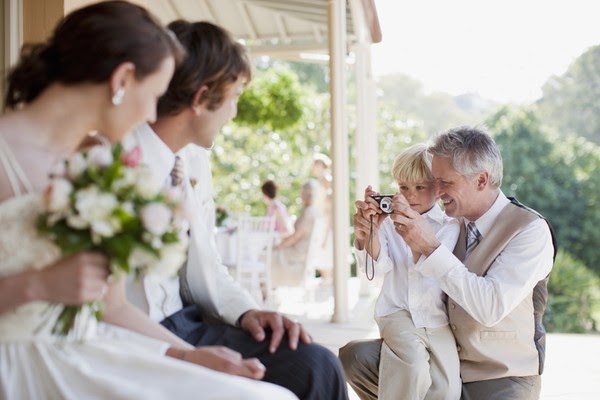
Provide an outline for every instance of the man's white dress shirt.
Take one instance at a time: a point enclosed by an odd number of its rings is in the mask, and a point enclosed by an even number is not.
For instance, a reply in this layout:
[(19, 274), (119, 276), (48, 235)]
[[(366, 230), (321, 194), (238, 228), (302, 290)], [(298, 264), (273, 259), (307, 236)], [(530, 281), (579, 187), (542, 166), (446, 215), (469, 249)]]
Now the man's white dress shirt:
[[(481, 277), (471, 272), (452, 254), (453, 250), (440, 245), (428, 258), (421, 257), (416, 268), (424, 275), (435, 279), (439, 282), (442, 290), (483, 326), (494, 326), (505, 317), (531, 293), (535, 285), (549, 274), (553, 264), (553, 249), (552, 238), (546, 221), (540, 218), (530, 224), (510, 241), (491, 266), (485, 276)], [(475, 222), (483, 240), (493, 228), (494, 222), (501, 210), (511, 202), (501, 191), (497, 199), (489, 210)]]
[[(389, 217), (382, 222), (379, 232), (379, 239), (381, 246), (379, 256), (374, 265), (375, 276), (383, 276), (383, 285), (375, 306), (375, 316), (380, 317), (402, 310), (409, 310), (416, 328), (426, 327), (431, 328), (443, 326), (448, 324), (445, 301), (445, 296), (436, 280), (422, 275), (415, 267), (411, 250), (400, 235), (395, 231), (393, 222)], [(459, 235), (460, 228), (458, 221), (447, 216), (441, 209), (437, 203), (433, 208), (423, 215), (428, 220), (441, 243), (443, 247), (453, 250)], [(365, 250), (354, 249), (359, 267), (364, 270), (366, 261), (366, 266), (370, 271), (372, 259)]]
[[(193, 300), (197, 304), (206, 312), (230, 324), (235, 324), (240, 316), (248, 310), (260, 308), (254, 299), (232, 278), (227, 269), (222, 263), (215, 244), (215, 213), (212, 195), (212, 177), (207, 150), (195, 145), (188, 145), (177, 153), (183, 161), (184, 173), (184, 187), (186, 207), (190, 212), (190, 240), (187, 264), (187, 279)], [(183, 308), (179, 290), (179, 277), (160, 281), (153, 277), (146, 276), (142, 281), (130, 280), (127, 286), (127, 297), (134, 304), (149, 314), (154, 321), (159, 321)], [(175, 155), (147, 124), (143, 124), (125, 140), (124, 145), (128, 149), (137, 145), (142, 149), (142, 163), (148, 164), (157, 178), (164, 181), (166, 185), (170, 183), (170, 173), (174, 165)]]

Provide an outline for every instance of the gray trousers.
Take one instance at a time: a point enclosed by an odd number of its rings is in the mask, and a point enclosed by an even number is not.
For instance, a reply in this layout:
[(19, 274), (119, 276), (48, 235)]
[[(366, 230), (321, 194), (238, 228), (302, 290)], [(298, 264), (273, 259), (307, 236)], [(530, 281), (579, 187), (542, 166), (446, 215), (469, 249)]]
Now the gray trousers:
[[(339, 350), (339, 356), (348, 382), (357, 394), (361, 400), (376, 400), (378, 395), (380, 353), (382, 340), (378, 340), (353, 341), (347, 344)], [(512, 377), (475, 382), (463, 383), (461, 400), (539, 400), (541, 388), (541, 375), (523, 377)]]

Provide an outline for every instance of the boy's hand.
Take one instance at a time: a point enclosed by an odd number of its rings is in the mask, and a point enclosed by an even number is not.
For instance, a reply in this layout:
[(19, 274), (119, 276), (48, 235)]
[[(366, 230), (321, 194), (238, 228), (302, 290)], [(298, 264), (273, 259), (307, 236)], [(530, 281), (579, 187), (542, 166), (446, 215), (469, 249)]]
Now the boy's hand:
[[(388, 215), (382, 213), (376, 200), (374, 200), (371, 196), (380, 194), (378, 192), (374, 191), (370, 185), (365, 190), (365, 194), (364, 201), (356, 201), (355, 204), (357, 211), (354, 215), (354, 221), (353, 226), (356, 240), (358, 248), (363, 250), (365, 242), (368, 238), (372, 227), (373, 231), (373, 238), (376, 239), (377, 237), (378, 230), (382, 222)], [(373, 216), (373, 224), (371, 224), (371, 216)]]

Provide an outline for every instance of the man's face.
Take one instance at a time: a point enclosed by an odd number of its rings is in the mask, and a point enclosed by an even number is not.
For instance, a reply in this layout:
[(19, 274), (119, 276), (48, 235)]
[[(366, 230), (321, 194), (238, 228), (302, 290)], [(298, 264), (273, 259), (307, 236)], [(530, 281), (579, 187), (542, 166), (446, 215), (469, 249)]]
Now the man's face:
[(217, 135), (225, 124), (237, 115), (237, 101), (242, 92), (245, 81), (243, 78), (240, 78), (226, 90), (224, 99), (221, 105), (216, 110), (208, 110), (205, 107), (195, 120), (192, 134), (194, 137), (192, 141), (199, 146), (206, 148), (212, 148)]
[(442, 201), (447, 215), (457, 218), (464, 217), (472, 221), (476, 220), (479, 216), (477, 212), (477, 205), (480, 193), (477, 189), (477, 178), (468, 179), (457, 172), (453, 167), (450, 158), (444, 157), (434, 156), (432, 160), (432, 173), (438, 184), (438, 195)]

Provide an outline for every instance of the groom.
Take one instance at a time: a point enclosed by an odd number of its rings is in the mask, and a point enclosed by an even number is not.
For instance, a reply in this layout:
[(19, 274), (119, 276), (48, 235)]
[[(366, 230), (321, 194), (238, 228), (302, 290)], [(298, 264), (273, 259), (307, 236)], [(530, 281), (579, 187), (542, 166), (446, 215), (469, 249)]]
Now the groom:
[[(168, 25), (187, 50), (187, 58), (177, 68), (167, 91), (158, 101), (158, 117), (154, 124), (139, 127), (133, 136), (141, 147), (145, 163), (149, 164), (159, 176), (167, 181), (176, 162), (186, 177), (183, 181), (186, 201), (193, 214), (190, 221), (190, 245), (187, 262), (182, 269), (181, 280), (157, 281), (147, 278), (140, 284), (131, 283), (127, 290), (129, 299), (178, 336), (196, 346), (224, 346), (241, 354), (243, 358), (256, 357), (266, 368), (264, 380), (287, 388), (303, 399), (347, 399), (346, 382), (340, 365), (335, 355), (323, 347), (312, 342), (312, 338), (301, 325), (276, 312), (262, 310), (252, 297), (234, 281), (221, 261), (216, 250), (214, 235), (214, 203), (212, 197), (212, 178), (206, 149), (212, 148), (216, 136), (224, 124), (236, 115), (238, 98), (251, 76), (251, 66), (244, 47), (238, 43), (222, 28), (206, 22), (191, 23), (179, 20)], [(214, 352), (204, 365), (225, 372), (237, 373), (242, 368), (229, 358), (221, 357), (220, 353)], [(218, 323), (208, 324), (207, 319), (217, 319)], [(192, 188), (191, 181), (197, 182)]]

